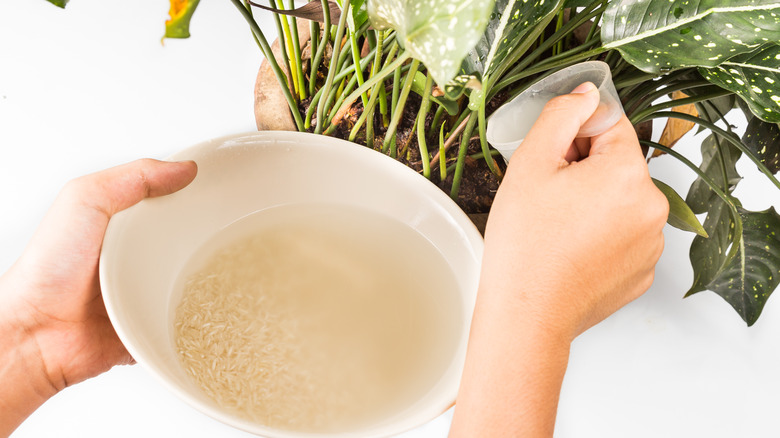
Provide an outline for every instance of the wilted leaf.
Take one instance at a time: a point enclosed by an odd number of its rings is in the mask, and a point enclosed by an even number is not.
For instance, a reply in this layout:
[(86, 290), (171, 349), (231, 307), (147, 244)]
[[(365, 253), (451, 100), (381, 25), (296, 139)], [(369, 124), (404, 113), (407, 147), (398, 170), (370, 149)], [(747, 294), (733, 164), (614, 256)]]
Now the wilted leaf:
[(65, 8), (69, 0), (46, 0), (48, 1), (52, 4), (61, 8)]
[(751, 52), (734, 57), (714, 68), (700, 69), (702, 74), (706, 79), (723, 88), (734, 92), (747, 103), (752, 113), (766, 121), (780, 123), (780, 45), (769, 43)]
[(431, 73), (437, 84), (442, 85), (447, 83), (458, 73), (462, 60), (473, 47), (483, 33), (495, 0), (371, 0), (367, 6), (371, 23), (378, 28), (393, 28), (397, 33), (398, 39), (407, 51), (415, 58), (421, 61)]
[(653, 182), (666, 197), (669, 203), (670, 208), (667, 223), (672, 226), (681, 230), (692, 232), (704, 237), (708, 237), (706, 232), (702, 226), (698, 219), (690, 208), (676, 191), (666, 184), (653, 178)]
[(763, 0), (615, 0), (610, 2), (604, 14), (601, 29), (602, 40), (606, 49), (618, 49), (625, 59), (642, 70), (654, 73), (690, 66), (714, 67), (739, 54), (750, 52), (765, 42), (780, 40), (780, 2)]
[[(718, 143), (714, 134), (710, 134), (701, 144), (702, 163), (699, 168), (712, 179), (716, 185), (722, 188), (725, 186), (723, 174), (724, 164), (728, 183), (728, 193), (737, 185), (741, 178), (736, 169), (736, 163), (742, 152), (726, 141), (720, 141), (722, 150), (720, 154), (718, 150)], [(718, 197), (701, 178), (697, 178), (691, 186), (686, 198), (686, 202), (695, 214), (705, 213), (710, 207), (712, 199)], [(725, 165), (721, 159), (721, 154), (725, 159)]]
[(463, 60), (457, 77), (445, 86), (445, 90), (448, 97), (455, 98), (462, 94), (465, 88), (476, 88), (483, 78), (491, 75), (502, 60), (535, 28), (539, 26), (545, 26), (553, 17), (561, 5), (562, 0), (545, 0), (523, 1), (497, 0), (494, 6), (487, 26), (484, 33), (473, 48)]
[[(308, 20), (319, 22), (324, 22), (324, 12), (322, 2), (318, 1), (313, 1), (308, 3), (303, 6), (291, 10), (283, 9), (276, 9), (249, 0), (249, 4), (255, 7), (268, 11), (282, 15), (286, 15)], [(341, 10), (339, 6), (336, 2), (328, 2), (331, 22), (337, 22), (341, 15)], [(365, 7), (363, 11), (365, 14)], [(359, 2), (363, 3), (364, 1)]]
[[(659, 141), (660, 144), (671, 148), (688, 132), (694, 127), (695, 123), (687, 120), (673, 118), (669, 118), (665, 126)], [(697, 116), (698, 114), (695, 104), (689, 104), (675, 107), (671, 111)], [(681, 91), (675, 91), (672, 96), (673, 101), (689, 97)], [(654, 158), (663, 154), (661, 150), (655, 150), (651, 157)]]
[[(694, 271), (694, 282), (686, 297), (706, 289), (713, 291), (729, 303), (749, 326), (753, 325), (760, 315), (767, 300), (780, 282), (780, 217), (773, 208), (762, 212), (752, 212), (738, 207), (743, 232), (736, 236), (734, 223), (728, 206), (719, 198), (713, 198), (704, 227), (711, 237), (695, 237), (690, 250), (690, 257)], [(738, 249), (732, 259), (727, 257), (730, 245), (738, 245)]]
[(780, 171), (780, 126), (777, 124), (765, 122), (756, 117), (752, 117), (749, 122), (745, 133), (742, 139), (744, 143), (751, 152), (774, 174)]
[(165, 38), (190, 38), (189, 27), (190, 21), (194, 12), (200, 0), (170, 0), (170, 8), (169, 12), (170, 18), (165, 23)]

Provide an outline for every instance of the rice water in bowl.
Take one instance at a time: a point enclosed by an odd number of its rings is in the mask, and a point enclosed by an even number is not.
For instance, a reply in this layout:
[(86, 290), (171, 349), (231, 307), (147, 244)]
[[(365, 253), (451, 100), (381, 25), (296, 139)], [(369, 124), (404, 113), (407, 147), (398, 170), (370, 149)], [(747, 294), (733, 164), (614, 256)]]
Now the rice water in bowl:
[(391, 436), (429, 421), (453, 404), (462, 370), (470, 318), (474, 306), (482, 248), (482, 238), (463, 212), (439, 189), (408, 168), (374, 151), (338, 139), (293, 132), (265, 132), (222, 138), (184, 150), (171, 159), (195, 159), (200, 170), (193, 184), (172, 196), (147, 200), (111, 219), (101, 258), (101, 283), (108, 313), (122, 341), (136, 360), (197, 409), (228, 424), (259, 435), (271, 437), (319, 436)]

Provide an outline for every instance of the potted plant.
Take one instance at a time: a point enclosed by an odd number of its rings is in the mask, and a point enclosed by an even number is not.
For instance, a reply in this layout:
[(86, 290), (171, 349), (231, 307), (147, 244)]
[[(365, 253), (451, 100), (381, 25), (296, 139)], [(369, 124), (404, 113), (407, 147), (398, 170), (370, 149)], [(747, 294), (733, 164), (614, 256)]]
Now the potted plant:
[[(697, 3), (663, 0), (417, 0), (366, 0), (314, 1), (297, 8), (293, 1), (269, 0), (267, 5), (245, 0), (231, 0), (247, 22), (267, 61), (258, 76), (258, 125), (333, 135), (365, 145), (402, 161), (451, 194), (467, 213), (486, 215), (505, 166), (485, 138), (486, 119), (496, 108), (548, 74), (578, 62), (598, 59), (608, 63), (627, 115), (637, 129), (641, 144), (655, 157), (663, 153), (680, 161), (698, 176), (684, 199), (662, 181), (655, 181), (670, 201), (669, 224), (697, 234), (689, 250), (695, 278), (687, 296), (707, 289), (726, 299), (749, 326), (757, 321), (765, 302), (780, 282), (780, 217), (774, 209), (758, 212), (746, 210), (732, 192), (741, 179), (734, 164), (743, 154), (779, 189), (780, 183), (774, 176), (780, 167), (780, 3), (775, 0), (739, 0)], [(200, 0), (171, 0), (170, 19), (166, 23), (166, 38), (188, 38), (190, 19)], [(711, 133), (701, 144), (703, 161), (698, 165), (673, 149), (674, 142), (696, 126)], [(278, 35), (276, 53), (253, 17), (264, 8), (274, 15)], [(741, 111), (749, 122), (742, 138), (733, 132), (728, 113)], [(659, 141), (650, 141), (653, 119), (669, 119)], [(261, 108), (272, 108), (278, 120), (269, 120)], [(68, 0), (48, 0), (62, 7)], [(702, 225), (696, 215), (706, 214)]]

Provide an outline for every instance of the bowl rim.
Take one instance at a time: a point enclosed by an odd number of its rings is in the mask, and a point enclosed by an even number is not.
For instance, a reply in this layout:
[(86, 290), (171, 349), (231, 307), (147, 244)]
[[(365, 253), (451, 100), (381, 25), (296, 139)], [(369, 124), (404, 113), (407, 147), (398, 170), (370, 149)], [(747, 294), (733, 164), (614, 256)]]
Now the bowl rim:
[[(131, 207), (115, 215), (109, 222), (99, 260), (99, 281), (106, 311), (117, 335), (127, 350), (138, 364), (178, 398), (199, 412), (226, 425), (255, 435), (277, 438), (330, 437), (359, 438), (379, 438), (403, 433), (431, 421), (454, 405), (458, 387), (448, 390), (446, 400), (431, 406), (438, 414), (423, 422), (401, 421), (402, 426), (389, 431), (378, 429), (372, 433), (366, 433), (360, 430), (343, 433), (322, 433), (290, 431), (268, 427), (227, 413), (192, 396), (183, 388), (166, 378), (161, 366), (148, 358), (141, 348), (137, 347), (125, 327), (112, 291), (119, 288), (114, 288), (110, 281), (111, 259), (108, 249), (114, 246), (114, 240), (119, 239), (117, 228), (122, 226), (126, 211), (133, 211)], [(349, 155), (356, 154), (364, 156), (366, 160), (375, 160), (391, 174), (399, 172), (414, 181), (420, 181), (419, 185), (425, 196), (438, 204), (456, 223), (466, 238), (475, 258), (480, 264), (484, 247), (483, 237), (463, 210), (448, 196), (426, 178), (405, 165), (386, 155), (361, 145), (337, 138), (315, 134), (290, 131), (253, 131), (223, 136), (197, 143), (169, 155), (164, 161), (176, 161), (187, 160), (198, 151), (206, 149), (216, 150), (222, 147), (238, 144), (245, 146), (289, 145), (315, 139), (319, 146)], [(464, 310), (464, 318), (470, 320), (473, 309), (468, 308)], [(436, 399), (446, 399), (442, 396)]]

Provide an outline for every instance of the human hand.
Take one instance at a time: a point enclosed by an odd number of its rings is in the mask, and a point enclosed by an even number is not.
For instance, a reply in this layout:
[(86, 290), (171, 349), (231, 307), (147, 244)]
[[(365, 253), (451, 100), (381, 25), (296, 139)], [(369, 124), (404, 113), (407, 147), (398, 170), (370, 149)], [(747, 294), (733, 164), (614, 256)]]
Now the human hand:
[(578, 88), (582, 92), (556, 98), (549, 103), (518, 151), (513, 157), (492, 208), (486, 232), (481, 288), (486, 294), (501, 294), (505, 304), (515, 305), (525, 318), (530, 318), (547, 328), (562, 330), (572, 339), (646, 291), (652, 283), (655, 265), (663, 250), (663, 228), (668, 215), (668, 202), (652, 182), (634, 131), (626, 116), (605, 133), (590, 139), (574, 139), (576, 132), (598, 105), (598, 92), (588, 83)]
[[(0, 279), (0, 339), (5, 339), (6, 344), (0, 341), (0, 357), (6, 364), (0, 371), (4, 383), (0, 388), (0, 436), (16, 427), (36, 407), (33, 398), (39, 403), (63, 388), (99, 374), (118, 364), (127, 364), (133, 361), (118, 338), (107, 316), (100, 291), (98, 275), (98, 261), (105, 230), (112, 215), (135, 204), (145, 198), (170, 194), (188, 185), (198, 171), (194, 162), (171, 163), (144, 159), (72, 180), (60, 193), (20, 259)], [(8, 378), (20, 373), (37, 396), (22, 398), (24, 391), (15, 387)]]
[(494, 201), (487, 225), (481, 277), (464, 372), (450, 435), (454, 437), (501, 436), (552, 437), (560, 389), (567, 365), (570, 343), (575, 337), (646, 291), (652, 283), (655, 265), (663, 249), (662, 228), (668, 216), (668, 202), (651, 181), (635, 132), (625, 116), (607, 132), (589, 139), (574, 139), (579, 129), (599, 105), (599, 95), (593, 84), (583, 84), (571, 94), (551, 100), (513, 157)]

